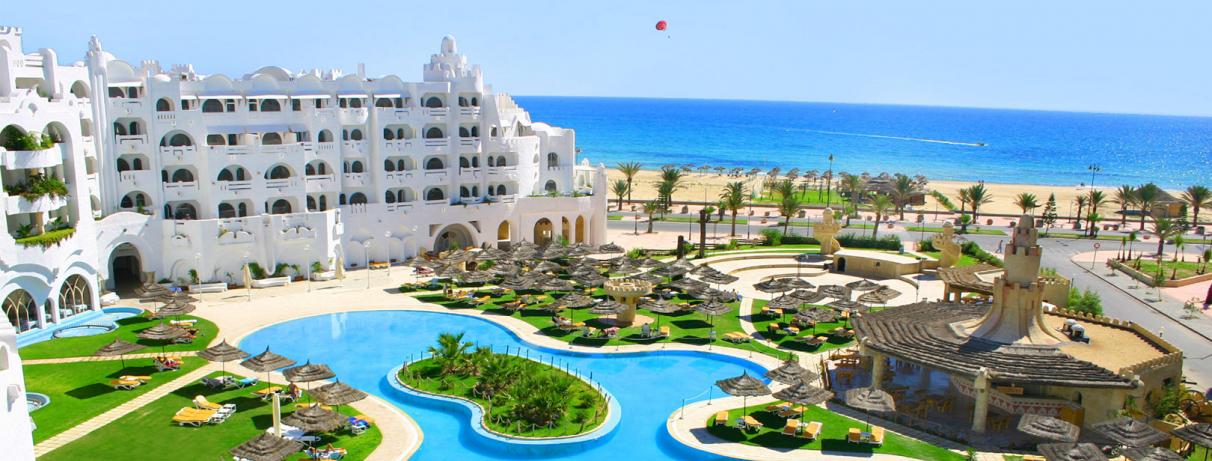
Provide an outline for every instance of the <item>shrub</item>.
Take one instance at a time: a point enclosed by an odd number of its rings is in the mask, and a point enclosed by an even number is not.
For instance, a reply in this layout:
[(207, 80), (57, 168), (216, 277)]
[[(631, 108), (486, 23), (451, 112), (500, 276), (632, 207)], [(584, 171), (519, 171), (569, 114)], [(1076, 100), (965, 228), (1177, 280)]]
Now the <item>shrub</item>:
[(3, 147), (11, 151), (29, 151), (49, 149), (54, 146), (54, 140), (50, 135), (44, 133), (39, 136), (32, 133), (25, 134), (11, 137), (8, 142)]
[(1071, 288), (1068, 297), (1068, 309), (1074, 311), (1099, 316), (1103, 315), (1100, 296), (1096, 293), (1089, 289), (1079, 292), (1078, 288)]
[(1183, 389), (1180, 385), (1172, 384), (1165, 387), (1163, 393), (1154, 406), (1154, 416), (1159, 419), (1165, 418), (1168, 415), (1180, 411), (1180, 401), (1183, 393)]
[(249, 271), (252, 278), (258, 280), (266, 278), (267, 275), (265, 269), (256, 262), (249, 262), (248, 265)]
[[(70, 227), (48, 231), (42, 234), (34, 236), (27, 236), (32, 229), (28, 229), (23, 225), (18, 231), (18, 237), (15, 242), (25, 247), (38, 246), (44, 248), (58, 244), (74, 235), (75, 229)], [(22, 236), (23, 232), (25, 236)]]
[(966, 255), (970, 256), (979, 261), (988, 264), (998, 267), (1003, 267), (1004, 264), (1002, 260), (995, 255), (987, 252), (974, 242), (968, 241), (961, 246), (961, 252)]
[(894, 235), (886, 235), (881, 237), (875, 238), (867, 236), (858, 236), (851, 234), (843, 234), (836, 237), (839, 243), (845, 248), (859, 248), (898, 251), (902, 251), (902, 243), (898, 236)]
[(314, 261), (310, 266), (311, 271), (314, 273), (323, 272), (323, 268), (322, 264), (318, 261)]
[(782, 244), (783, 235), (781, 231), (777, 229), (768, 228), (762, 230), (760, 234), (763, 238), (763, 245), (768, 246), (777, 246)]

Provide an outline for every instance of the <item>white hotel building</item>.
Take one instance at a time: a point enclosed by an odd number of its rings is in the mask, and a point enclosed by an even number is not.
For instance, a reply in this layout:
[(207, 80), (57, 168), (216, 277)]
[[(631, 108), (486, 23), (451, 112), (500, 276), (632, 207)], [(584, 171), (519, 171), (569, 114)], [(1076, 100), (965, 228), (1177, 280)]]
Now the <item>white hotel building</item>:
[[(7, 219), (0, 237), (0, 297), (6, 317), (21, 335), (53, 330), (71, 316), (98, 309), (100, 291), (134, 287), (151, 277), (180, 284), (241, 283), (244, 263), (255, 263), (270, 272), (282, 264), (298, 268), (301, 274), (317, 264), (324, 273), (338, 265), (361, 268), (369, 262), (400, 261), (424, 251), (457, 246), (503, 246), (523, 240), (540, 243), (564, 237), (570, 242), (604, 243), (607, 205), (604, 166), (577, 165), (574, 131), (536, 122), (506, 94), (494, 92), (448, 36), (423, 69), (422, 82), (407, 82), (393, 75), (378, 77), (332, 71), (295, 72), (269, 66), (239, 78), (196, 74), (191, 66), (161, 67), (155, 60), (135, 64), (115, 58), (92, 39), (85, 62), (61, 66), (51, 49), (25, 54), (17, 27), (0, 29), (0, 146), (15, 147), (11, 139), (26, 133), (49, 133), (53, 147), (30, 150), (0, 149), (0, 180), (7, 190), (0, 202)], [(67, 195), (8, 194), (10, 188), (40, 177), (60, 177), (69, 189)], [(76, 229), (72, 236), (46, 247), (18, 243), (18, 238), (37, 232), (39, 222), (50, 229)]]

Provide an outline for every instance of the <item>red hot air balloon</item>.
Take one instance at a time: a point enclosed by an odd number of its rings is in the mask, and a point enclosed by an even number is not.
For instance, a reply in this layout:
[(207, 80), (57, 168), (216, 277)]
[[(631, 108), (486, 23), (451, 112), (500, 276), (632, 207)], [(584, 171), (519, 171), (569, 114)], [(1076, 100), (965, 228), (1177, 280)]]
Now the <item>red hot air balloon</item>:
[(665, 31), (668, 25), (666, 21), (665, 20), (661, 20), (657, 22), (655, 26), (656, 30), (661, 31)]

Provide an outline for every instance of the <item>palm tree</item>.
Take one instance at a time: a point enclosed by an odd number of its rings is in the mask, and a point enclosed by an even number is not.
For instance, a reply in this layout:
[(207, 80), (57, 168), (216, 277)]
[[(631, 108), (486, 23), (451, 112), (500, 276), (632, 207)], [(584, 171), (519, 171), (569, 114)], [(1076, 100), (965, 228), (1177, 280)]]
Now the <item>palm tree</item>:
[(617, 196), (618, 204), (618, 211), (622, 211), (623, 207), (623, 198), (630, 193), (630, 187), (628, 183), (625, 179), (616, 179), (611, 186), (611, 191)]
[(783, 229), (783, 235), (787, 234), (790, 221), (799, 210), (801, 205), (799, 196), (795, 192), (794, 183), (789, 180), (780, 181), (776, 186), (776, 191), (781, 197), (778, 206), (778, 211), (785, 219)]
[(641, 170), (641, 163), (637, 162), (625, 162), (617, 164), (617, 168), (624, 176), (628, 187), (627, 200), (631, 201), (631, 193), (633, 190), (633, 181), (635, 177)]
[(1136, 188), (1130, 185), (1122, 185), (1114, 191), (1112, 202), (1120, 206), (1121, 220), (1120, 226), (1126, 226), (1126, 211), (1136, 203)]
[(720, 195), (720, 202), (721, 208), (730, 211), (732, 220), (730, 236), (736, 236), (736, 225), (737, 215), (739, 211), (744, 205), (744, 183), (740, 181), (735, 181), (726, 184)]
[(428, 351), (436, 362), (439, 364), (441, 372), (444, 375), (456, 373), (461, 370), (466, 359), (468, 351), (472, 348), (472, 343), (463, 341), (464, 333), (462, 332), (456, 334), (447, 332), (444, 332), (439, 335), (436, 346), (429, 346)]
[(969, 201), (972, 210), (974, 223), (979, 217), (979, 208), (983, 205), (991, 203), (993, 200), (988, 190), (983, 183), (979, 183), (969, 187)]
[(1135, 200), (1140, 210), (1140, 230), (1144, 230), (1145, 220), (1147, 216), (1151, 213), (1160, 201), (1161, 197), (1162, 191), (1159, 187), (1152, 183), (1147, 183), (1137, 188)]
[(1195, 185), (1187, 188), (1183, 195), (1183, 199), (1192, 211), (1193, 217), (1191, 222), (1193, 227), (1199, 224), (1198, 216), (1201, 208), (1212, 208), (1212, 191), (1207, 187), (1200, 185)]
[(1090, 190), (1088, 202), (1089, 212), (1087, 215), (1087, 220), (1088, 224), (1086, 233), (1092, 237), (1095, 235), (1095, 224), (1094, 220), (1088, 218), (1092, 216), (1097, 216), (1099, 210), (1107, 201), (1104, 192), (1096, 189)]
[(863, 194), (865, 190), (866, 183), (861, 176), (843, 173), (841, 189), (845, 191), (851, 203), (857, 205), (863, 202)]
[(672, 199), (674, 192), (681, 189), (683, 185), (681, 182), (683, 178), (683, 172), (677, 168), (669, 167), (661, 170), (661, 180), (658, 186), (658, 199), (662, 205), (662, 213), (666, 212), (670, 210), (672, 206)]
[(1077, 228), (1080, 228), (1082, 224), (1082, 212), (1085, 207), (1087, 203), (1088, 199), (1086, 195), (1080, 195), (1075, 198), (1077, 209), (1075, 217), (1077, 221)]
[(1039, 206), (1036, 196), (1033, 194), (1024, 192), (1017, 195), (1015, 201), (1015, 205), (1019, 207), (1023, 214), (1025, 214)]
[(1177, 226), (1175, 222), (1169, 218), (1163, 217), (1154, 219), (1151, 231), (1158, 239), (1158, 245), (1157, 254), (1160, 258), (1163, 253), (1165, 241), (1174, 235), (1177, 230)]
[(908, 176), (897, 172), (893, 189), (890, 192), (891, 198), (896, 210), (899, 214), (899, 220), (905, 220), (904, 213), (906, 207), (909, 203), (915, 191), (915, 185), (913, 180)]
[(653, 219), (656, 212), (662, 209), (662, 205), (656, 200), (651, 200), (643, 203), (643, 210), (648, 219), (647, 229), (647, 233), (653, 233)]
[(875, 225), (872, 234), (872, 238), (875, 238), (878, 232), (879, 226), (882, 219), (887, 217), (889, 210), (893, 209), (895, 205), (893, 203), (892, 199), (886, 195), (876, 195), (872, 200), (871, 205), (876, 215)]

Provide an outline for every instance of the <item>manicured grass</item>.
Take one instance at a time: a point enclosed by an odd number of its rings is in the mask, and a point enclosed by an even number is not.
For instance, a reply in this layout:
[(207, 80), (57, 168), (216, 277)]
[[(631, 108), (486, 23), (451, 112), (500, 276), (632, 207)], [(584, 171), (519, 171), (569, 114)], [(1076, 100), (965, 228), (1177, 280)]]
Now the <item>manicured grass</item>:
[[(823, 189), (819, 191), (813, 190), (802, 192), (797, 192), (802, 206), (826, 205), (828, 196), (832, 198), (827, 201), (832, 206), (836, 206), (836, 209), (841, 209), (845, 199), (834, 189), (827, 194)], [(757, 197), (752, 200), (753, 203), (778, 203), (781, 199), (781, 195), (777, 194), (772, 194)]]
[[(738, 318), (739, 302), (729, 303), (733, 308), (732, 313), (710, 319), (701, 313), (685, 310), (677, 314), (659, 316), (644, 309), (637, 309), (637, 313), (654, 319), (653, 327), (670, 326), (670, 339), (646, 339), (641, 336), (642, 326), (638, 324), (621, 329), (615, 338), (582, 337), (580, 331), (563, 331), (555, 326), (550, 313), (538, 309), (542, 306), (554, 302), (559, 293), (547, 292), (534, 294), (541, 297), (540, 301), (517, 313), (512, 313), (499, 306), (516, 299), (516, 293), (509, 293), (492, 299), (478, 308), (495, 314), (513, 316), (533, 325), (541, 334), (582, 346), (599, 347), (634, 344), (651, 344), (668, 341), (699, 345), (716, 345), (753, 351), (779, 357), (778, 351), (752, 341), (747, 343), (735, 344), (722, 339), (727, 332), (742, 332)], [(567, 309), (561, 314), (578, 322), (583, 321), (589, 326), (601, 329), (611, 326), (602, 321), (612, 316), (599, 316), (589, 313), (588, 307), (577, 309)], [(441, 294), (416, 296), (419, 301), (434, 303), (452, 309), (468, 309), (477, 308), (468, 302), (447, 300)], [(671, 301), (683, 303), (692, 302), (693, 298), (679, 294)], [(476, 297), (491, 296), (491, 290), (482, 289), (475, 292)], [(605, 292), (599, 288), (592, 291), (592, 297), (603, 297)], [(709, 338), (709, 334), (713, 327), (717, 335), (713, 343)]]
[[(753, 307), (752, 323), (757, 331), (762, 334), (764, 338), (778, 345), (780, 349), (789, 349), (810, 352), (819, 352), (852, 346), (856, 343), (853, 339), (842, 341), (833, 338), (828, 332), (839, 327), (849, 327), (849, 323), (841, 321), (824, 323), (818, 323), (815, 330), (815, 336), (829, 336), (830, 340), (819, 346), (814, 348), (795, 340), (793, 336), (787, 335), (781, 332), (772, 334), (767, 329), (770, 324), (777, 322), (786, 324), (793, 321), (794, 314), (787, 314), (782, 317), (764, 316), (760, 314), (761, 308), (767, 304), (767, 300), (754, 300)], [(814, 329), (805, 329), (800, 332), (800, 337), (809, 337), (813, 335)], [(830, 309), (823, 306), (811, 306), (815, 308)]]
[[(75, 441), (44, 455), (40, 460), (65, 460), (120, 459), (128, 461), (165, 459), (211, 461), (218, 459), (232, 459), (228, 451), (272, 427), (271, 404), (253, 396), (250, 389), (234, 389), (216, 392), (196, 383), (175, 391), (104, 426)], [(198, 427), (181, 427), (171, 423), (172, 416), (183, 407), (193, 407), (192, 400), (195, 395), (205, 395), (211, 402), (223, 404), (234, 403), (238, 411), (221, 424)], [(348, 450), (345, 460), (361, 460), (366, 458), (381, 442), (381, 434), (375, 425), (365, 433), (356, 437), (344, 430), (322, 435), (321, 447), (329, 443)], [(284, 404), (282, 410), (284, 415), (294, 410), (294, 404)], [(357, 412), (344, 405), (339, 411), (348, 415)], [(291, 460), (307, 459), (302, 452), (287, 458)]]
[[(961, 254), (960, 259), (957, 263), (955, 267), (962, 267), (967, 266), (974, 265), (979, 263), (979, 261), (969, 255)], [(932, 257), (936, 259), (936, 260), (941, 258), (941, 252), (937, 251), (918, 251), (918, 253)]]
[[(494, 354), (513, 363), (520, 370), (511, 388), (503, 390), (491, 403), (480, 394), (472, 392), (480, 378), (467, 373), (443, 375), (441, 365), (432, 358), (410, 364), (408, 370), (401, 370), (399, 378), (409, 386), (430, 393), (457, 397), (475, 402), (483, 409), (491, 409), (485, 423), (491, 430), (501, 433), (526, 437), (553, 437), (577, 435), (593, 430), (606, 420), (608, 412), (605, 397), (588, 383), (554, 367), (524, 358), (502, 354)], [(549, 375), (562, 376), (570, 386), (561, 389), (563, 415), (550, 427), (532, 428), (531, 422), (515, 413), (515, 408), (531, 389), (524, 388), (527, 384), (524, 377), (545, 377)]]
[[(162, 341), (153, 341), (138, 339), (136, 333), (159, 324), (161, 320), (152, 320), (143, 316), (136, 316), (116, 321), (119, 328), (112, 332), (99, 335), (51, 339), (20, 348), (18, 352), (23, 360), (91, 356), (94, 352), (117, 338), (149, 347), (142, 352), (159, 352)], [(216, 337), (218, 329), (213, 322), (197, 317), (181, 315), (180, 320), (196, 320), (195, 328), (199, 330), (197, 339), (191, 343), (167, 345), (164, 350), (168, 352), (195, 351), (205, 349), (208, 343)]]
[[(1192, 261), (1174, 261), (1164, 258), (1161, 263), (1162, 273), (1167, 280), (1170, 280), (1173, 274), (1175, 279), (1182, 279), (1198, 275), (1197, 272), (1201, 265), (1200, 263)], [(1158, 273), (1158, 265), (1156, 260), (1141, 258), (1139, 271), (1151, 277)], [(1130, 266), (1135, 263), (1127, 262)]]
[(822, 423), (822, 430), (817, 439), (810, 441), (806, 439), (787, 436), (781, 433), (786, 421), (772, 412), (759, 408), (748, 408), (749, 414), (765, 426), (756, 431), (744, 432), (732, 426), (735, 419), (743, 415), (743, 409), (737, 408), (729, 411), (728, 426), (713, 426), (713, 416), (705, 422), (709, 433), (728, 441), (747, 445), (781, 449), (798, 449), (890, 454), (931, 461), (963, 461), (965, 457), (949, 450), (886, 431), (883, 445), (878, 447), (850, 443), (845, 439), (849, 428), (865, 429), (865, 422), (846, 417), (817, 406), (808, 406), (802, 421), (816, 421)]
[[(1091, 239), (1084, 234), (1079, 233), (1059, 232), (1040, 232), (1040, 238), (1055, 238), (1078, 239)], [(1102, 234), (1096, 236), (1095, 240), (1120, 241), (1122, 236), (1110, 235), (1100, 235)]]
[(623, 215), (618, 215), (610, 214), (612, 215), (608, 215), (607, 219), (611, 221), (619, 221), (623, 219)]
[(15, 239), (15, 243), (24, 247), (39, 246), (44, 248), (59, 243), (59, 242), (72, 236), (75, 232), (75, 228), (64, 228), (46, 232), (33, 236)]
[(1188, 459), (1190, 461), (1201, 461), (1207, 459), (1208, 456), (1212, 456), (1212, 453), (1209, 453), (1209, 449), (1204, 447), (1197, 446)]
[[(50, 397), (52, 403), (30, 414), (37, 427), (33, 434), (36, 444), (183, 375), (205, 364), (204, 360), (194, 357), (183, 358), (183, 365), (178, 372), (157, 372), (150, 359), (128, 359), (124, 370), (120, 360), (54, 364), (26, 365), (23, 370), (28, 391), (46, 394)], [(110, 381), (124, 375), (144, 375), (153, 377), (149, 382), (132, 390), (116, 390), (109, 385)]]
[[(997, 229), (987, 229), (970, 226), (965, 234), (994, 235), (999, 235), (1003, 236), (1007, 235), (1004, 231)], [(922, 232), (939, 233), (943, 232), (943, 227), (917, 226), (908, 226), (904, 229), (908, 232)], [(955, 228), (957, 234), (959, 233), (960, 227)]]

